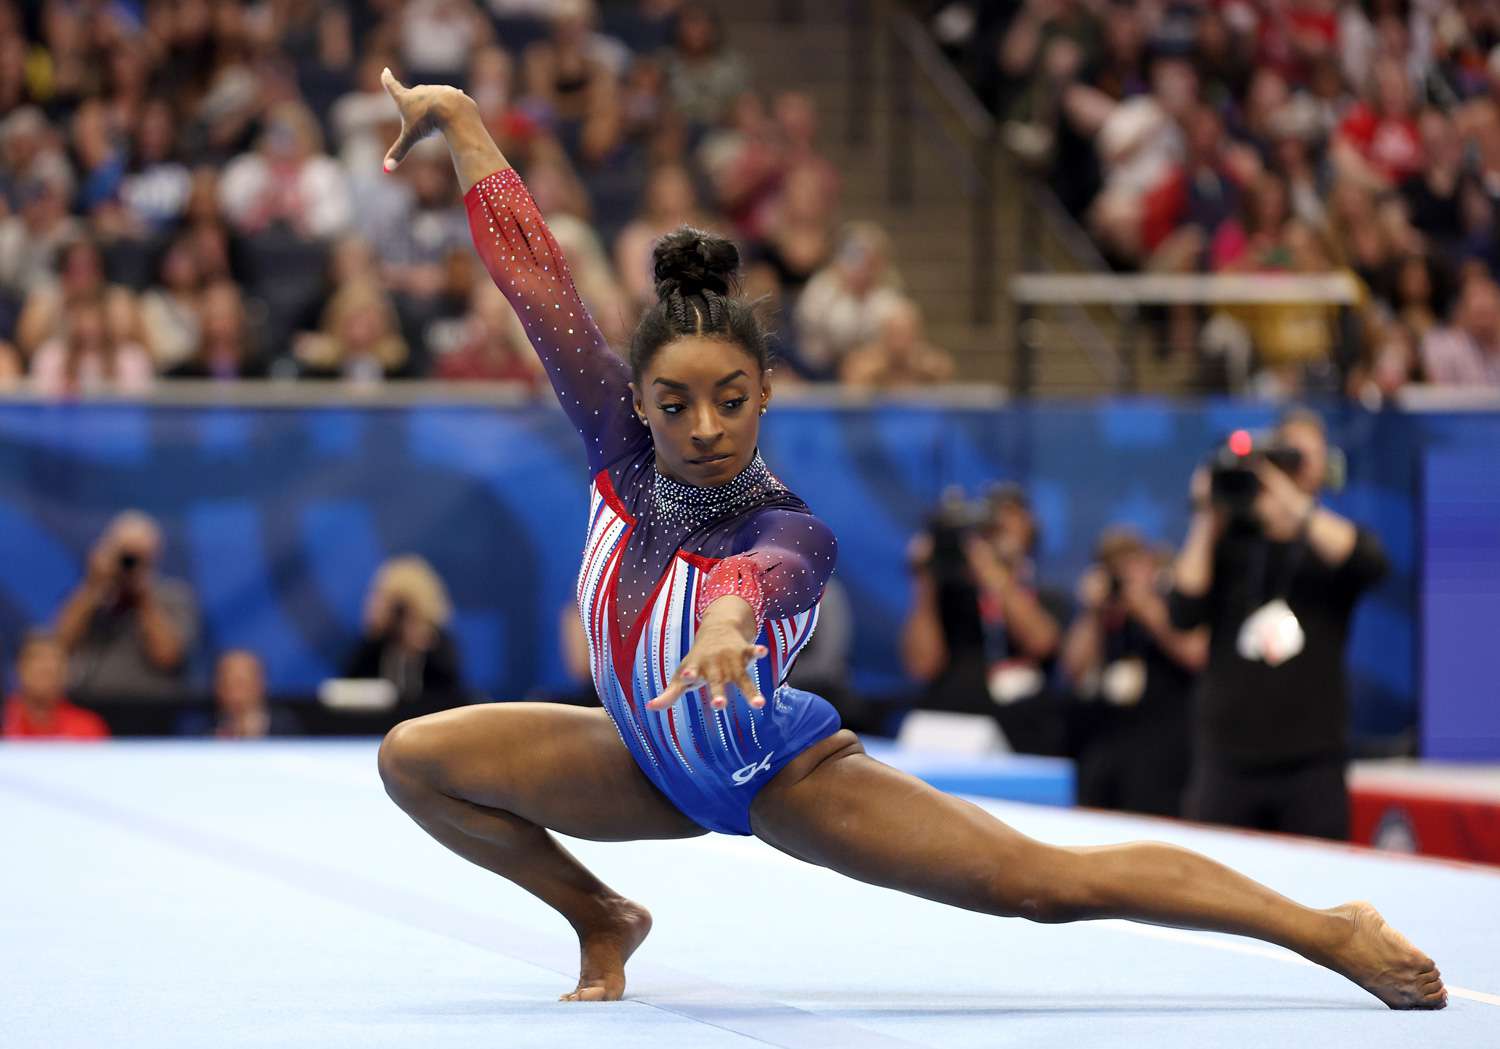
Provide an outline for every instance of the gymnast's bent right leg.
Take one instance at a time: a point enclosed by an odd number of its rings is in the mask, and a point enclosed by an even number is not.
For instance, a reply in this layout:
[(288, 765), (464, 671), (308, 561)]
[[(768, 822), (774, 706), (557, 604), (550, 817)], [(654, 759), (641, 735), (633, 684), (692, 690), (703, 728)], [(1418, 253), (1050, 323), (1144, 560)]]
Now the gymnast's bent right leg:
[(580, 936), (581, 978), (568, 1000), (618, 1000), (624, 992), (624, 964), (650, 931), (650, 913), (611, 890), (556, 841), (548, 830), (596, 841), (687, 838), (706, 832), (673, 807), (641, 773), (603, 710), (534, 703), (493, 703), (464, 707), (403, 722), (390, 731), (380, 747), (379, 767), (388, 795), (424, 829), (456, 854), (517, 884), (561, 912)]

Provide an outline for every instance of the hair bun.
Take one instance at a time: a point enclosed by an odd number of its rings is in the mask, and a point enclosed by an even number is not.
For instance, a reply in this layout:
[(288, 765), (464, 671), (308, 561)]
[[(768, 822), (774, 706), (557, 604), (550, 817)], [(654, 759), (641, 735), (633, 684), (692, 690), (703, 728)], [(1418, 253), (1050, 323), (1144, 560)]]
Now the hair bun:
[(685, 226), (659, 239), (653, 250), (653, 268), (658, 299), (665, 300), (675, 292), (686, 296), (710, 291), (727, 296), (736, 276), (739, 264), (739, 252), (729, 239), (701, 230)]

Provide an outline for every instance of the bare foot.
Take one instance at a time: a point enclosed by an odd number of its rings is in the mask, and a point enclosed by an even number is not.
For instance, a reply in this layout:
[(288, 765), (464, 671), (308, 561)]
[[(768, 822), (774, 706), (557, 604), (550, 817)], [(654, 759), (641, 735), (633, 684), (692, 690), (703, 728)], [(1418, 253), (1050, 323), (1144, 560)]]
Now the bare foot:
[(1441, 1009), (1447, 1004), (1447, 993), (1435, 963), (1389, 925), (1372, 905), (1366, 902), (1352, 902), (1325, 911), (1347, 922), (1347, 932), (1331, 947), (1325, 965), (1355, 982), (1393, 1009)]
[(605, 918), (596, 926), (579, 930), (580, 944), (580, 979), (574, 991), (561, 997), (562, 1001), (616, 1001), (622, 998), (625, 986), (624, 965), (649, 933), (652, 923), (650, 913), (643, 907), (623, 898), (612, 902)]

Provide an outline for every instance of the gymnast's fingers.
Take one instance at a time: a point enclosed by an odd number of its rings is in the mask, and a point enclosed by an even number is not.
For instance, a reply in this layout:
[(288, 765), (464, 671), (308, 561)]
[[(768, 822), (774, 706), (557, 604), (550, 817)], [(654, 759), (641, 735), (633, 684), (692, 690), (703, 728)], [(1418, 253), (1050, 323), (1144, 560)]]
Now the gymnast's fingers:
[(660, 710), (671, 706), (687, 691), (694, 686), (698, 679), (698, 672), (696, 667), (684, 663), (679, 669), (673, 680), (662, 693), (647, 703), (647, 708), (653, 710)]
[(741, 671), (735, 678), (734, 683), (746, 698), (752, 708), (762, 708), (765, 704), (765, 699), (754, 683), (747, 669)]
[(707, 673), (710, 697), (710, 704), (715, 710), (723, 709), (728, 706), (727, 691), (727, 685), (730, 681), (731, 675), (724, 673), (719, 667)]

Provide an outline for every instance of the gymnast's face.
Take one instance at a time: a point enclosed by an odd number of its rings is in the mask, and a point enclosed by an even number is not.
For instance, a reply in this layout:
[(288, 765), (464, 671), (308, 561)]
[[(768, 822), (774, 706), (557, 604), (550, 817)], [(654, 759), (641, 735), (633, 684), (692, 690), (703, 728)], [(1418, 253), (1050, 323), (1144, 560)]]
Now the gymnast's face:
[(649, 362), (638, 382), (631, 384), (636, 412), (651, 429), (660, 472), (685, 484), (700, 486), (725, 484), (748, 465), (757, 447), (760, 414), (772, 395), (767, 375), (754, 356), (736, 343), (714, 338), (687, 336), (665, 344)]

